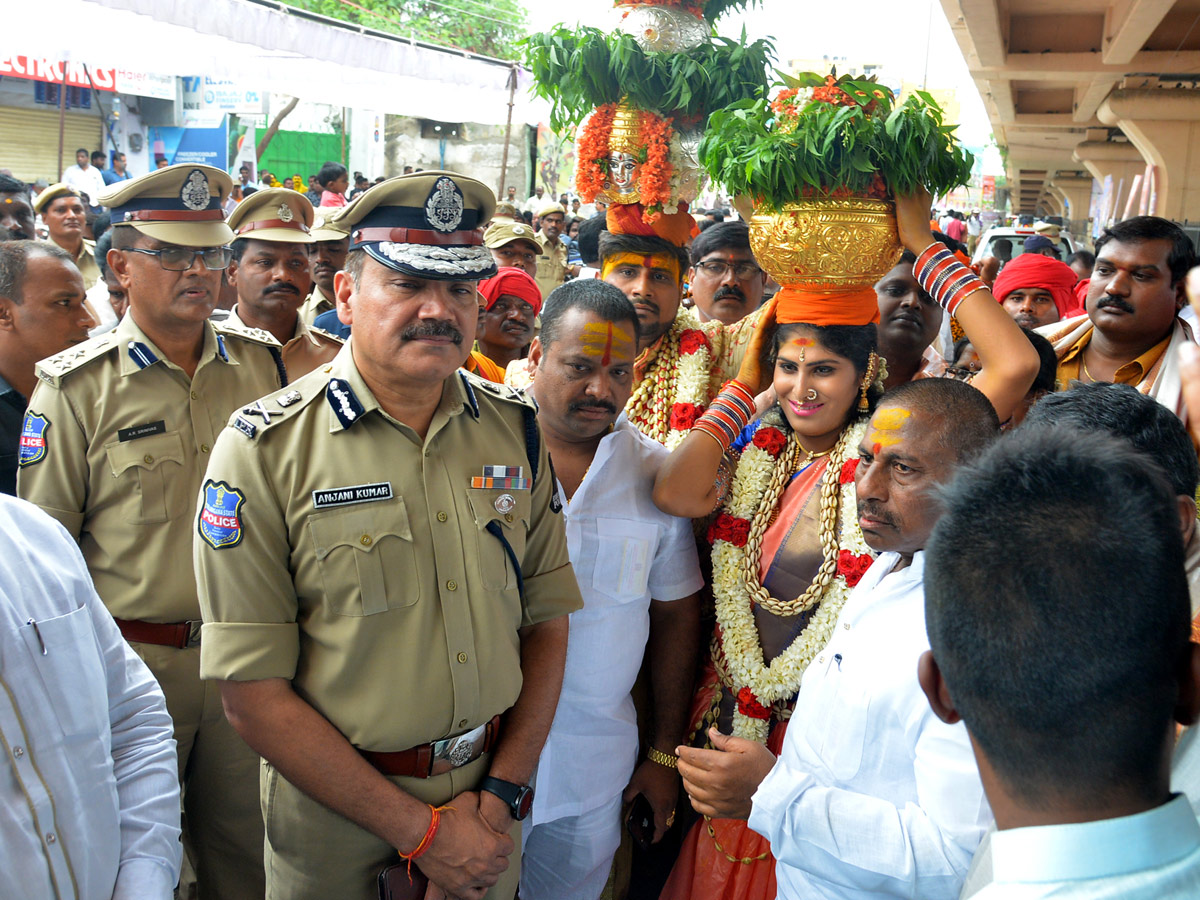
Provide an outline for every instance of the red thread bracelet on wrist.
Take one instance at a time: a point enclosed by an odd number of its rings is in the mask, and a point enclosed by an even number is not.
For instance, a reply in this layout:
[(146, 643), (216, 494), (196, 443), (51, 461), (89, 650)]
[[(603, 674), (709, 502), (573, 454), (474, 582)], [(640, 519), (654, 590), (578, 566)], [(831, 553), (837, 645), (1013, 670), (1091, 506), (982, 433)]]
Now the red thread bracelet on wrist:
[(436, 807), (429, 805), (431, 813), (431, 821), (423, 837), (415, 849), (409, 853), (398, 852), (399, 856), (407, 861), (409, 874), (411, 880), (411, 868), (412, 862), (424, 854), (432, 844), (439, 827), (441, 811), (449, 807)]

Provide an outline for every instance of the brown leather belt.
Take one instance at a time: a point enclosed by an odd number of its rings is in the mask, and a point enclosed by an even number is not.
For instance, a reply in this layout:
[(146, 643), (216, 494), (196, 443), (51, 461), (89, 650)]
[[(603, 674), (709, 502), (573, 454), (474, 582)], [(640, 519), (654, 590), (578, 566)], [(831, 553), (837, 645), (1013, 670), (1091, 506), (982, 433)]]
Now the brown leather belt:
[(201, 620), (192, 620), (176, 623), (153, 623), (136, 620), (127, 620), (116, 618), (115, 621), (124, 638), (129, 642), (145, 643), (182, 649), (200, 645)]
[(494, 747), (498, 738), (501, 718), (498, 714), (487, 723), (461, 735), (397, 752), (381, 752), (358, 750), (363, 757), (384, 775), (424, 778), (443, 774), (472, 762)]

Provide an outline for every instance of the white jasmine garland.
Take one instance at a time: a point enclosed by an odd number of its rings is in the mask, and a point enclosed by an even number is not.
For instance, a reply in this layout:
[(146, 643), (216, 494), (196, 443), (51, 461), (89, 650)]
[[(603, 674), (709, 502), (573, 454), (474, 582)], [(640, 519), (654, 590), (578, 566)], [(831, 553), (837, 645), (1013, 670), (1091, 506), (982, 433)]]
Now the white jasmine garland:
[(670, 428), (671, 409), (677, 404), (689, 404), (704, 408), (710, 402), (709, 387), (712, 365), (711, 345), (707, 343), (692, 353), (680, 353), (680, 340), (685, 330), (703, 331), (695, 311), (681, 307), (673, 323), (643, 377), (635, 387), (625, 409), (629, 419), (641, 432), (665, 445), (670, 450), (678, 446), (691, 430)]
[[(743, 558), (746, 549), (721, 539), (713, 541), (713, 590), (722, 646), (735, 697), (746, 686), (764, 707), (791, 697), (799, 690), (804, 670), (827, 643), (842, 607), (852, 590), (839, 572), (822, 594), (818, 608), (801, 633), (769, 665), (765, 662), (744, 573)], [(775, 465), (786, 464), (750, 443), (741, 455), (724, 511), (735, 518), (752, 519), (762, 504)], [(840, 486), (841, 511), (838, 532), (838, 547), (858, 555), (869, 552), (857, 521), (855, 487), (853, 480)], [(770, 721), (746, 716), (734, 708), (733, 735), (766, 743)], [(826, 464), (839, 472), (848, 457), (852, 459), (867, 424), (863, 421), (853, 424), (845, 442), (846, 452), (841, 458), (830, 458)], [(788, 457), (785, 449), (780, 460)]]

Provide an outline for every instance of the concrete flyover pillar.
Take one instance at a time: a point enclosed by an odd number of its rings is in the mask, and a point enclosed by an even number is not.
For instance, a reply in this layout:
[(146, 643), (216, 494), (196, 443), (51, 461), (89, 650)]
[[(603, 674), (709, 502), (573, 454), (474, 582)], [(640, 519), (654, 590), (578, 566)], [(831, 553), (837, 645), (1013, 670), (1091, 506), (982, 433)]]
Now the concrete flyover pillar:
[(1090, 209), (1093, 190), (1093, 178), (1056, 176), (1051, 185), (1066, 202), (1067, 210), (1065, 214), (1070, 219), (1069, 226), (1074, 235), (1081, 238), (1089, 233), (1088, 224), (1090, 217)]
[(1102, 187), (1107, 176), (1112, 176), (1112, 191), (1120, 191), (1117, 201), (1115, 216), (1120, 218), (1136, 176), (1144, 175), (1146, 163), (1140, 152), (1131, 142), (1087, 141), (1079, 144), (1074, 151), (1074, 158), (1085, 166)]
[(1157, 214), (1175, 220), (1200, 220), (1200, 92), (1186, 89), (1134, 89), (1113, 91), (1100, 106), (1097, 117), (1107, 125), (1120, 127), (1145, 160), (1157, 167)]

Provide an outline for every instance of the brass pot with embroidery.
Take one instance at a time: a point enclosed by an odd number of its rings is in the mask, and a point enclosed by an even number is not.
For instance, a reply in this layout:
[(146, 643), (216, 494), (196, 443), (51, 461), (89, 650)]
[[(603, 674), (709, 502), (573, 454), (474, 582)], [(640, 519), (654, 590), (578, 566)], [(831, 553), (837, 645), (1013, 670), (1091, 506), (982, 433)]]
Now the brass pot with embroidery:
[(756, 207), (749, 224), (751, 246), (758, 262), (779, 284), (826, 291), (849, 291), (871, 287), (898, 263), (902, 250), (898, 236), (894, 202), (862, 196), (802, 199), (786, 204), (779, 213)]

